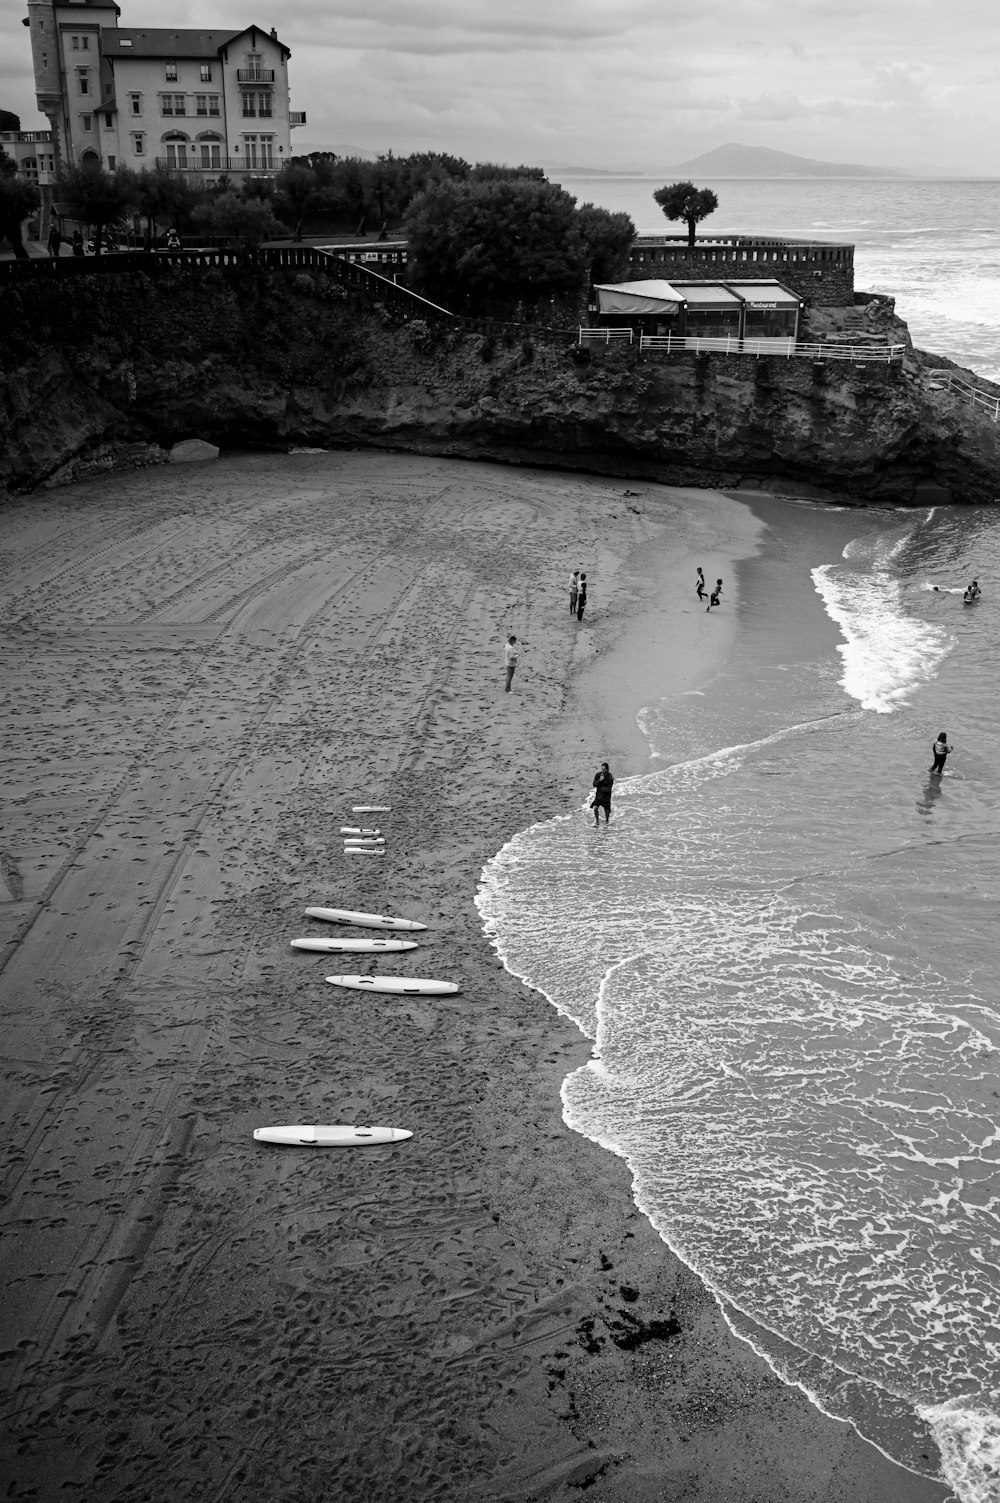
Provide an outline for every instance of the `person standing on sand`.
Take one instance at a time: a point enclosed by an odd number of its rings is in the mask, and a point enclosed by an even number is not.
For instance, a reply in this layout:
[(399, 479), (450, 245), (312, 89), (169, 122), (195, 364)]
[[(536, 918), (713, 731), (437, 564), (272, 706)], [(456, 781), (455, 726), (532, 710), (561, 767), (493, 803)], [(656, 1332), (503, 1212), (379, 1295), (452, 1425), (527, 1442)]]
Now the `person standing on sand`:
[(698, 566), (697, 571), (696, 592), (699, 600), (705, 597), (706, 589), (704, 576), (702, 568)]
[(518, 659), (516, 647), (517, 638), (512, 633), (507, 639), (504, 650), (505, 665), (506, 673), (505, 692), (511, 692), (511, 686)]
[(943, 774), (947, 755), (954, 749), (947, 743), (947, 732), (943, 730), (938, 733), (937, 740), (933, 743), (932, 750), (934, 760), (929, 772), (939, 775)]
[(579, 578), (576, 613), (578, 622), (582, 621), (587, 601), (587, 593), (586, 574), (581, 571)]
[(575, 614), (577, 606), (579, 579), (580, 570), (574, 570), (571, 575), (570, 580), (570, 613)]
[(614, 779), (610, 772), (608, 763), (604, 762), (592, 781), (595, 791), (591, 806), (595, 815), (595, 828), (599, 823), (600, 810), (604, 808), (606, 824), (610, 818), (611, 802), (611, 795)]

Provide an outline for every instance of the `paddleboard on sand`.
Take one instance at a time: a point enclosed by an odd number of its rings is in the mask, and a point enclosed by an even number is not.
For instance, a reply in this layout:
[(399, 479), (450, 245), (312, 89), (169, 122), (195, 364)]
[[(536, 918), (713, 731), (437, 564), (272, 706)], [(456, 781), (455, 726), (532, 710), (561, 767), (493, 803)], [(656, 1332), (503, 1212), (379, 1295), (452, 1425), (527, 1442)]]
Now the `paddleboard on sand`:
[(256, 1141), (280, 1144), (335, 1147), (353, 1147), (402, 1141), (413, 1136), (410, 1130), (380, 1126), (322, 1125), (286, 1125), (254, 1129), (253, 1137)]
[(352, 812), (357, 813), (366, 812), (364, 813), (379, 812), (391, 812), (392, 806), (376, 805), (361, 805), (357, 806), (352, 806)]
[(458, 993), (459, 985), (430, 978), (395, 977), (360, 975), (354, 976), (337, 975), (324, 978), (328, 983), (350, 989), (388, 994), (444, 995)]
[(291, 940), (291, 946), (300, 950), (325, 953), (360, 952), (367, 953), (398, 952), (410, 950), (418, 947), (417, 942), (412, 940), (374, 937), (327, 938), (317, 937), (304, 937)]
[(369, 913), (314, 906), (305, 910), (306, 916), (324, 921), (348, 924), (361, 927), (405, 931), (422, 931), (428, 927), (420, 922), (403, 918), (383, 916)]

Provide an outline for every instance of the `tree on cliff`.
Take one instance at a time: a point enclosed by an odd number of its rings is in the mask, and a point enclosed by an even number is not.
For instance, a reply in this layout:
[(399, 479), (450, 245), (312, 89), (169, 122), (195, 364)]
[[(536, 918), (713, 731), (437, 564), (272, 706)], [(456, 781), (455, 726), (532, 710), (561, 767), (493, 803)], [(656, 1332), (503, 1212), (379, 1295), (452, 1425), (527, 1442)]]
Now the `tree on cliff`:
[(316, 172), (301, 164), (290, 162), (281, 172), (277, 181), (274, 208), (279, 219), (293, 230), (293, 239), (301, 242), (303, 222), (306, 216), (318, 203), (319, 184)]
[(254, 249), (265, 240), (274, 238), (281, 233), (281, 226), (274, 216), (268, 203), (259, 199), (249, 199), (228, 190), (209, 203), (200, 205), (193, 212), (193, 220), (213, 234), (236, 240), (244, 249)]
[(195, 193), (181, 173), (159, 165), (151, 170), (146, 170), (134, 175), (132, 201), (147, 223), (146, 239), (148, 248), (155, 244), (158, 226), (183, 229), (190, 220), (195, 201)]
[(22, 239), (22, 223), (38, 207), (39, 197), (37, 187), (18, 175), (15, 161), (0, 149), (0, 238), (5, 238), (10, 242), (16, 259), (28, 259), (28, 254)]
[(706, 188), (698, 189), (691, 181), (682, 181), (664, 187), (654, 192), (653, 197), (668, 220), (673, 221), (683, 220), (687, 223), (690, 247), (695, 243), (696, 225), (718, 207), (718, 198), (712, 190)]
[(587, 263), (587, 253), (577, 220), (574, 197), (554, 185), (531, 178), (507, 178), (478, 182), (439, 181), (413, 202), (404, 225), (409, 244), (408, 281), (413, 288), (466, 307), (476, 299), (512, 298), (566, 290), (579, 285)]
[(629, 215), (623, 212), (613, 212), (586, 202), (577, 210), (577, 223), (587, 251), (590, 277), (592, 282), (612, 282), (627, 274), (629, 262), (629, 253), (636, 237), (636, 229)]
[(135, 198), (135, 179), (132, 173), (111, 174), (96, 165), (72, 166), (67, 167), (56, 188), (56, 195), (61, 211), (92, 229), (96, 254), (101, 255), (104, 228), (116, 223)]

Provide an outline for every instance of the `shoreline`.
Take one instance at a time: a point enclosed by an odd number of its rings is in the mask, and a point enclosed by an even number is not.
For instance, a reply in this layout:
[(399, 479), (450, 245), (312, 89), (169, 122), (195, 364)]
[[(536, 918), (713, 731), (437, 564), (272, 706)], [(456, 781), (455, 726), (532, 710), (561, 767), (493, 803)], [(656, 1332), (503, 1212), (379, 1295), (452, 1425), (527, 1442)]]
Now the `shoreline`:
[[(3, 1269), (12, 1297), (2, 1344), (20, 1408), (0, 1453), (5, 1476), (52, 1498), (81, 1485), (96, 1502), (116, 1496), (197, 1498), (207, 1484), (237, 1503), (324, 1495), (332, 1474), (342, 1498), (569, 1500), (585, 1485), (598, 1503), (645, 1503), (672, 1486), (708, 1503), (733, 1490), (774, 1503), (907, 1503), (941, 1497), (785, 1386), (728, 1328), (715, 1300), (633, 1205), (627, 1168), (562, 1122), (560, 1084), (590, 1053), (577, 1028), (501, 968), (471, 900), (480, 869), (518, 829), (576, 806), (599, 759), (613, 760), (616, 776), (649, 769), (648, 749), (622, 707), (654, 682), (677, 685), (728, 660), (736, 624), (726, 616), (687, 620), (694, 569), (752, 530), (739, 502), (645, 484), (636, 496), (601, 478), (366, 452), (224, 461), (53, 492), (17, 504), (8, 565), (12, 723), (4, 992), (10, 1050), (4, 1118), (15, 1152)], [(457, 999), (341, 999), (322, 983), (330, 963), (287, 950), (309, 901), (422, 917), (431, 926), (405, 972), (459, 980)], [(253, 1144), (253, 1126), (288, 1121), (389, 1121), (415, 1130), (412, 1141), (384, 1153), (303, 1155)], [(386, 801), (387, 858), (351, 863), (340, 855), (338, 829), (354, 803)], [(566, 621), (568, 571), (582, 561), (593, 583), (585, 622)], [(510, 698), (502, 694), (502, 640), (513, 629), (526, 646)], [(691, 624), (712, 630), (711, 652), (693, 654)], [(654, 575), (670, 559), (670, 592)]]

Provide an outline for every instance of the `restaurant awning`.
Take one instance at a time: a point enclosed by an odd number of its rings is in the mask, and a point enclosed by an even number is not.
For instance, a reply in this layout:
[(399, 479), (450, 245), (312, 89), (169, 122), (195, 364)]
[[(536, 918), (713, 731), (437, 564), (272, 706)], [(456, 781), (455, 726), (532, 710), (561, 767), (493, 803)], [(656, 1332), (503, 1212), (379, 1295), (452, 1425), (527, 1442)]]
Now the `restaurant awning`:
[(677, 292), (687, 303), (689, 312), (729, 310), (738, 312), (742, 299), (724, 285), (716, 283), (687, 283), (679, 282), (674, 285)]
[(601, 314), (641, 315), (645, 314), (676, 315), (684, 299), (672, 285), (664, 280), (630, 281), (623, 284), (595, 284), (594, 288), (598, 301), (598, 309)]
[(776, 281), (756, 280), (742, 282), (728, 281), (726, 285), (739, 295), (746, 304), (755, 308), (796, 309), (802, 305), (802, 298)]

